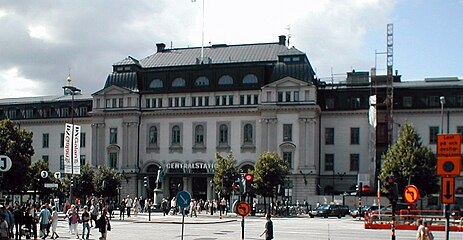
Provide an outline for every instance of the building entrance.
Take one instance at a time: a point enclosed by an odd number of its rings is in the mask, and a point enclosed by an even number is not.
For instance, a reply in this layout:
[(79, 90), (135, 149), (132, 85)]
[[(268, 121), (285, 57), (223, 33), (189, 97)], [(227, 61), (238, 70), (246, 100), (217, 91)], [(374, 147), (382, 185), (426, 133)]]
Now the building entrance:
[(171, 199), (177, 195), (177, 193), (183, 189), (183, 178), (181, 177), (171, 177), (169, 180), (169, 192), (170, 194), (169, 199)]
[(207, 179), (206, 177), (194, 177), (192, 180), (192, 198), (193, 198), (197, 200), (202, 199), (206, 201), (207, 199), (207, 188), (208, 184)]

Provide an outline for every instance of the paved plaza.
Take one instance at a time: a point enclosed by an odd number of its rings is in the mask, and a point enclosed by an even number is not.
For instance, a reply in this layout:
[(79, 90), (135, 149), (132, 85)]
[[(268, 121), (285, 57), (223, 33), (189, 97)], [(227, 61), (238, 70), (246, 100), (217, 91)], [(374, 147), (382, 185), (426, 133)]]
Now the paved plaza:
[[(333, 218), (309, 218), (304, 216), (302, 217), (280, 218), (273, 218), (275, 233), (275, 239), (286, 239), (290, 240), (303, 239), (346, 240), (359, 239), (357, 240), (390, 239), (391, 234), (391, 230), (367, 230), (363, 228), (363, 221), (347, 217), (341, 219)], [(152, 213), (150, 222), (147, 213), (142, 213), (122, 221), (117, 217), (112, 220), (112, 231), (109, 232), (108, 239), (113, 240), (124, 240), (131, 239), (135, 240), (154, 239), (170, 240), (171, 239), (182, 239), (182, 215), (168, 216), (164, 216), (160, 213)], [(227, 215), (221, 218), (217, 215), (212, 215), (201, 214), (196, 217), (185, 217), (184, 232), (183, 239), (188, 240), (200, 240), (241, 239), (241, 217), (234, 214)], [(250, 216), (245, 218), (245, 239), (264, 239), (258, 236), (263, 230), (265, 219), (263, 216)], [(69, 233), (67, 222), (61, 217), (58, 226), (58, 233), (61, 239), (76, 239), (76, 236), (71, 236)], [(415, 231), (396, 231), (397, 240), (415, 240)], [(100, 234), (97, 229), (93, 228), (89, 239), (95, 240), (99, 239)], [(463, 239), (463, 233), (450, 232), (451, 239)], [(445, 239), (444, 232), (434, 232), (436, 239)], [(79, 224), (78, 230), (82, 231), (82, 226)]]

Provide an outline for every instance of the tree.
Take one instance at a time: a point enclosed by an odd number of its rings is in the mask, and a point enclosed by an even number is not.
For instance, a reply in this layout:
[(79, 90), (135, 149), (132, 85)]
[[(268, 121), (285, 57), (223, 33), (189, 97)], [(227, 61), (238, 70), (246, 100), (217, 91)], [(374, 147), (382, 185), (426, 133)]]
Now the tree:
[(428, 194), (436, 193), (438, 190), (438, 180), (436, 176), (436, 158), (434, 153), (428, 147), (422, 146), (421, 140), (414, 127), (409, 124), (405, 124), (401, 129), (399, 136), (395, 144), (393, 144), (385, 154), (380, 176), (379, 177), (383, 185), (382, 192), (388, 192), (385, 188), (387, 177), (392, 176), (394, 180), (398, 185), (399, 193), (402, 193), (406, 185), (411, 184), (416, 185), (422, 196), (426, 196)]
[(229, 196), (232, 190), (232, 185), (239, 177), (238, 168), (237, 170), (236, 161), (231, 151), (227, 156), (227, 158), (225, 158), (218, 153), (216, 153), (216, 159), (217, 161), (215, 165), (215, 172), (213, 181), (216, 190), (222, 194), (222, 196)]
[(31, 157), (34, 153), (34, 150), (32, 146), (32, 132), (29, 132), (24, 129), (20, 129), (13, 121), (8, 119), (0, 121), (0, 155), (5, 155), (12, 159), (12, 166), (10, 170), (0, 175), (0, 189), (9, 191), (15, 193), (23, 192), (30, 186), (31, 180), (29, 172), (29, 167), (31, 163)]
[(95, 172), (94, 180), (93, 178), (93, 182), (95, 189), (95, 190), (100, 196), (112, 198), (118, 195), (118, 188), (121, 184), (122, 175), (113, 169), (106, 166), (99, 166), (98, 169), (99, 170)]
[(81, 169), (81, 174), (79, 175), (74, 175), (74, 180), (76, 183), (74, 187), (73, 188), (73, 195), (82, 199), (86, 200), (86, 197), (92, 195), (95, 191), (95, 186), (93, 181), (95, 173), (87, 163), (86, 165), (82, 166)]
[(289, 174), (288, 165), (277, 153), (273, 152), (263, 152), (260, 156), (256, 163), (255, 168), (253, 172), (254, 178), (254, 182), (253, 186), (256, 190), (256, 194), (257, 193), (265, 197), (269, 197), (274, 196), (278, 185), (282, 185), (285, 177)]

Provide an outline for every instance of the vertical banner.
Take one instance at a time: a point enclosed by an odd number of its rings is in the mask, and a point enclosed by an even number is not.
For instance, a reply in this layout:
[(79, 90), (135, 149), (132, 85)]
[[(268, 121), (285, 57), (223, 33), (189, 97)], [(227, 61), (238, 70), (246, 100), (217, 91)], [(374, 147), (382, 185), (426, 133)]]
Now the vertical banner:
[[(74, 125), (66, 123), (65, 125), (64, 140), (64, 173), (71, 174), (80, 174), (80, 144), (81, 126), (77, 125)], [(72, 163), (71, 161), (72, 158)]]
[(64, 173), (66, 173), (71, 174), (72, 172), (71, 165), (72, 167), (71, 159), (71, 155), (72, 135), (73, 125), (71, 124), (66, 123), (65, 125), (64, 138)]
[(74, 125), (73, 138), (73, 174), (80, 174), (80, 140), (81, 130), (81, 126), (77, 125)]

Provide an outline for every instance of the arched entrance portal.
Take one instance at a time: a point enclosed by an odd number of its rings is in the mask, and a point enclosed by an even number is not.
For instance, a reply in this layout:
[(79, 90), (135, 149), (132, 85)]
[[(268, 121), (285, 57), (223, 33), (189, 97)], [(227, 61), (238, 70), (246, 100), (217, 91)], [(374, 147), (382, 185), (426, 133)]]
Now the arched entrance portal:
[(205, 201), (207, 200), (207, 188), (208, 184), (207, 179), (207, 169), (192, 169), (192, 173), (194, 177), (192, 179), (192, 197), (196, 199), (197, 200), (201, 199)]

